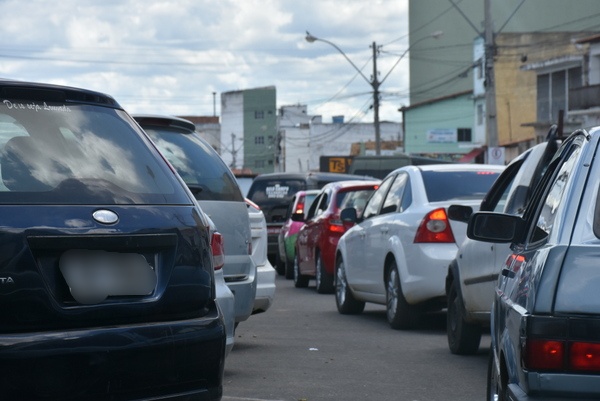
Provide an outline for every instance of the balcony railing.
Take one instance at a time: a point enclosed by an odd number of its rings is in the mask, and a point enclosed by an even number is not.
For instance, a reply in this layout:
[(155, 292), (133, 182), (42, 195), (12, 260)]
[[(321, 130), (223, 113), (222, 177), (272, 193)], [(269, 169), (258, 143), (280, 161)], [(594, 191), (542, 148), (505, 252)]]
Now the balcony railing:
[(591, 86), (586, 86), (569, 90), (569, 111), (578, 110), (583, 110), (600, 107), (600, 85), (589, 85)]

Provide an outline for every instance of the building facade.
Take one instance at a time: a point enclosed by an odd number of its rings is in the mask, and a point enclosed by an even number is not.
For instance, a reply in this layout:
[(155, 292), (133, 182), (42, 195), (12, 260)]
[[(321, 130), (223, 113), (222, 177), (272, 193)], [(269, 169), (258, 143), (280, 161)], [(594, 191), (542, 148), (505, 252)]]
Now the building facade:
[(221, 156), (228, 166), (233, 170), (243, 169), (252, 171), (257, 174), (275, 171), (280, 144), (278, 135), (276, 105), (276, 90), (274, 86), (235, 91), (221, 93)]

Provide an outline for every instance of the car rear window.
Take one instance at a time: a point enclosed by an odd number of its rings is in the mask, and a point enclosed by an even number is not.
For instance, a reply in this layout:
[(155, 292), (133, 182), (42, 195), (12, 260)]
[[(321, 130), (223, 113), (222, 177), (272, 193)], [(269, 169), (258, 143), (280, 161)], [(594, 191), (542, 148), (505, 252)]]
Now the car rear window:
[(190, 204), (189, 198), (168, 167), (141, 132), (137, 131), (128, 115), (121, 110), (85, 104), (61, 103), (5, 99), (0, 99), (0, 204), (24, 203), (49, 204)]
[(235, 177), (213, 148), (195, 133), (185, 133), (179, 130), (163, 127), (144, 127), (145, 132), (151, 137), (161, 152), (174, 167), (193, 192), (197, 200), (235, 201), (245, 202)]
[(457, 199), (478, 199), (483, 198), (499, 174), (499, 172), (482, 170), (480, 171), (429, 171), (421, 171), (426, 192), (429, 202), (447, 201)]
[(275, 178), (273, 179), (255, 180), (250, 189), (248, 194), (248, 198), (260, 206), (272, 204), (288, 204), (292, 199), (295, 193), (306, 188), (306, 184), (304, 180), (300, 179), (281, 179)]

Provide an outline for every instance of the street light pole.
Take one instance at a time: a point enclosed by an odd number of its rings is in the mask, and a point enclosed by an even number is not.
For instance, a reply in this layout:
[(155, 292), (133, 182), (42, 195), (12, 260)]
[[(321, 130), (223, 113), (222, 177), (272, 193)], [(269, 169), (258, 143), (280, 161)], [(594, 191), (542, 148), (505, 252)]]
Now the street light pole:
[(378, 79), (377, 62), (377, 58), (379, 49), (374, 41), (372, 44), (373, 58), (373, 71), (372, 78), (368, 79), (362, 72), (341, 49), (337, 45), (330, 41), (313, 36), (307, 30), (305, 40), (310, 43), (317, 41), (320, 41), (328, 44), (335, 48), (338, 52), (342, 54), (351, 65), (372, 88), (373, 90), (374, 127), (375, 135), (375, 152), (378, 157), (381, 153), (381, 140), (379, 114), (380, 102), (380, 93), (379, 89), (381, 85), (412, 47), (423, 40), (430, 38), (438, 38), (444, 33), (441, 31), (437, 31), (416, 41), (405, 50), (390, 70), (381, 81)]

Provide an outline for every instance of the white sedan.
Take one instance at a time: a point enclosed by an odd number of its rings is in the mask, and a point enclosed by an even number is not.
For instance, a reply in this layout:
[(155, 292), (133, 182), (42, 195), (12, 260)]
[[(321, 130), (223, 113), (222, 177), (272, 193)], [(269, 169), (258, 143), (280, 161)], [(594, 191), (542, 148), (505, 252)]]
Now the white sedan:
[(419, 166), (405, 166), (390, 173), (366, 204), (361, 220), (357, 219), (354, 209), (345, 209), (341, 215), (346, 225), (357, 223), (340, 238), (336, 253), (336, 304), (341, 314), (354, 314), (363, 312), (366, 301), (387, 306), (387, 319), (393, 329), (406, 329), (412, 327), (418, 320), (420, 313), (445, 307), (445, 279), (449, 263), (455, 256), (458, 246), (466, 236), (466, 223), (447, 219), (447, 207), (452, 204), (462, 204), (477, 208), (504, 166), (473, 164), (438, 164)]

